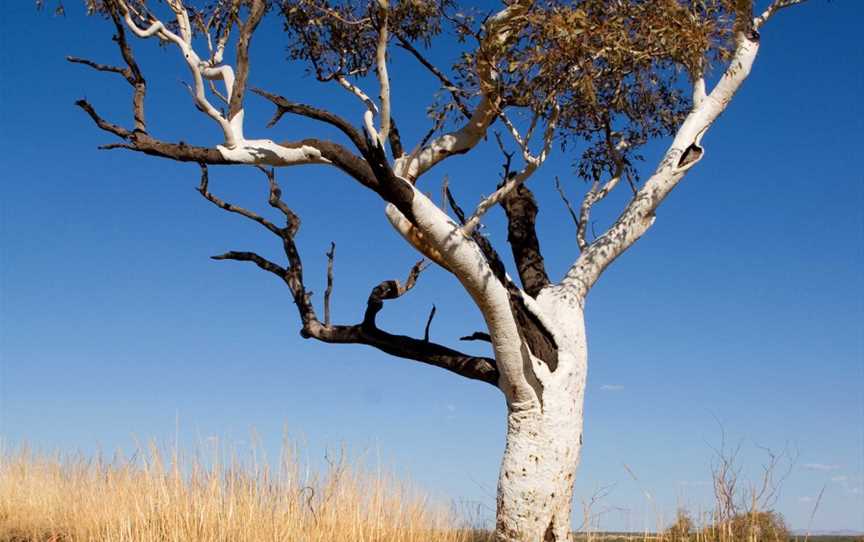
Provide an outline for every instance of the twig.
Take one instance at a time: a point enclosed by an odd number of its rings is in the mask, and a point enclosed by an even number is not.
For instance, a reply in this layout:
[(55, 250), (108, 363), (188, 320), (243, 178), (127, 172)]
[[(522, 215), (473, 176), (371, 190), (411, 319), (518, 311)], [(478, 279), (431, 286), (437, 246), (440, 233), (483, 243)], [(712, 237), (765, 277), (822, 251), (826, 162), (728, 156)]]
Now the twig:
[(430, 337), (430, 330), (433, 319), (436, 313), (436, 306), (433, 304), (426, 323), (424, 333), (424, 341), (429, 343)]
[(331, 324), (331, 312), (330, 303), (333, 286), (333, 274), (335, 250), (335, 242), (331, 242), (330, 250), (324, 254), (327, 256), (327, 284), (324, 295), (324, 323), (328, 328)]

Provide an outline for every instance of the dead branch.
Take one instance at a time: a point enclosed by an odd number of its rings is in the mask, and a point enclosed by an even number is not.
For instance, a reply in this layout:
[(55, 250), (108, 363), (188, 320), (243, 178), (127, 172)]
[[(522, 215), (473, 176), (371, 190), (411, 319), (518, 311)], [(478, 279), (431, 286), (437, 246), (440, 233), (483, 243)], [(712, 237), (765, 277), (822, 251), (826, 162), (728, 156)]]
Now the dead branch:
[(429, 343), (431, 325), (434, 317), (436, 313), (436, 306), (433, 304), (428, 317), (424, 330), (424, 341)]
[(362, 323), (352, 325), (333, 325), (330, 321), (330, 300), (332, 292), (334, 244), (328, 253), (328, 284), (325, 293), (325, 314), (323, 324), (317, 317), (303, 279), (303, 266), (294, 238), (300, 227), (300, 219), (281, 198), (282, 193), (272, 169), (260, 169), (267, 177), (269, 188), (268, 204), (282, 212), (287, 224), (280, 228), (253, 212), (222, 200), (210, 193), (207, 166), (202, 164), (202, 180), (198, 191), (218, 208), (243, 216), (261, 225), (281, 239), (288, 264), (283, 267), (253, 252), (243, 251), (230, 251), (212, 258), (218, 260), (248, 261), (278, 277), (289, 287), (302, 322), (301, 336), (329, 343), (351, 343), (368, 345), (395, 356), (414, 360), (444, 368), (471, 379), (480, 380), (497, 386), (498, 373), (494, 360), (465, 354), (430, 341), (428, 336), (432, 318), (428, 319), (424, 340), (388, 333), (377, 327), (376, 318), (386, 300), (397, 299), (412, 289), (428, 263), (423, 259), (412, 266), (405, 281), (392, 280), (384, 281), (371, 290)]
[(331, 314), (330, 303), (333, 287), (333, 274), (335, 250), (335, 242), (331, 242), (330, 250), (325, 253), (327, 260), (327, 284), (324, 296), (324, 310), (325, 326), (331, 326)]
[(476, 331), (470, 335), (461, 337), (460, 338), (461, 341), (482, 341), (492, 343), (491, 337), (488, 333), (484, 332)]

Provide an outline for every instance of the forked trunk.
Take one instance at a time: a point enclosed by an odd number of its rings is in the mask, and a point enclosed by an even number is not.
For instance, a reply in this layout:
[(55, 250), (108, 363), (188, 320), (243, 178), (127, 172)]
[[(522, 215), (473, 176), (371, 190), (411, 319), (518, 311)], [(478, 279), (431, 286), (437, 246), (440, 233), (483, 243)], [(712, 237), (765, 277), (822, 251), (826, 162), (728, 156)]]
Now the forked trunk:
[(541, 379), (537, 386), (538, 401), (508, 405), (507, 440), (498, 483), (496, 534), (496, 542), (563, 542), (571, 539), (571, 510), (575, 476), (580, 458), (583, 422), (583, 403), (587, 364), (587, 353), (581, 307), (574, 306), (542, 294), (539, 298), (546, 322), (557, 328), (558, 364), (555, 370)]

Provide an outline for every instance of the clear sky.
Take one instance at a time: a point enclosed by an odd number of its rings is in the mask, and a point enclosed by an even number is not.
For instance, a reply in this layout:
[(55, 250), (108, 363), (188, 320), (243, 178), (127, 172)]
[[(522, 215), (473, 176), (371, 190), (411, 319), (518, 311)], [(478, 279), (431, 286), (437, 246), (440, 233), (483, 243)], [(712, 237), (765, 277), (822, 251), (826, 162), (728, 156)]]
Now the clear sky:
[[(311, 458), (343, 443), (357, 451), (369, 450), (435, 493), (488, 511), (493, 509), (498, 464), (504, 443), (504, 399), (494, 388), (360, 346), (332, 346), (303, 340), (287, 288), (253, 266), (207, 259), (226, 250), (257, 250), (278, 258), (279, 244), (262, 228), (213, 207), (196, 193), (198, 168), (122, 151), (97, 151), (97, 145), (113, 141), (72, 104), (84, 96), (107, 118), (129, 125), (129, 88), (121, 78), (64, 62), (67, 53), (109, 63), (119, 62), (106, 21), (84, 17), (81, 6), (69, 1), (65, 19), (36, 12), (31, 1), (5, 2), (0, 20), (0, 206), (0, 436), (7, 443), (66, 450), (131, 449), (135, 437), (173, 439), (176, 431), (188, 447), (213, 435), (243, 445), (253, 427), (274, 450), (284, 429), (304, 441)], [(779, 15), (764, 28), (761, 53), (745, 86), (705, 139), (706, 157), (661, 207), (655, 227), (605, 274), (590, 296), (587, 308), (590, 360), (584, 455), (578, 477), (576, 506), (601, 486), (614, 485), (601, 504), (603, 528), (654, 529), (658, 514), (670, 517), (679, 502), (696, 509), (710, 502), (710, 466), (722, 423), (730, 442), (742, 441), (745, 472), (757, 471), (764, 458), (758, 446), (799, 451), (777, 506), (793, 528), (806, 528), (816, 495), (826, 488), (813, 528), (864, 530), (864, 337), (864, 188), (861, 168), (863, 3), (857, 0), (814, 1)], [(369, 289), (383, 279), (403, 278), (416, 257), (388, 226), (377, 197), (336, 171), (312, 165), (279, 173), (287, 199), (305, 221), (298, 238), (310, 287), (320, 305), (328, 243), (336, 241), (335, 321), (359, 322)], [(133, 41), (149, 84), (148, 111), (151, 131), (163, 139), (215, 144), (219, 135), (212, 122), (195, 110), (181, 82), (189, 78), (174, 49)], [(457, 337), (481, 328), (479, 315), (451, 276), (430, 268), (410, 295), (386, 305), (380, 323), (390, 331), (420, 335), (430, 306), (438, 305), (432, 339), (459, 347)], [(251, 83), (302, 102), (325, 105), (360, 123), (361, 106), (339, 89), (320, 84), (286, 61), (278, 21), (266, 21), (253, 43)], [(569, 171), (572, 157), (559, 153), (530, 182), (542, 204), (539, 229), (550, 272), (559, 278), (576, 255), (573, 226), (554, 190), (553, 177), (559, 174), (573, 197), (582, 185)], [(468, 206), (492, 189), (501, 164), (496, 147), (488, 141), (475, 153), (449, 161), (427, 176), (424, 189), (436, 194), (445, 173), (458, 198)], [(392, 61), (394, 111), (409, 147), (426, 131), (424, 112), (436, 83), (400, 53)], [(266, 189), (262, 175), (250, 170), (212, 168), (211, 190), (227, 199), (264, 210)], [(248, 96), (247, 134), (280, 140), (335, 133), (289, 117), (273, 130), (264, 127), (272, 110), (262, 99)], [(488, 232), (502, 253), (507, 252), (499, 209), (490, 215)], [(646, 170), (653, 168), (662, 146), (648, 148)], [(485, 353), (484, 345), (462, 344), (464, 350)]]

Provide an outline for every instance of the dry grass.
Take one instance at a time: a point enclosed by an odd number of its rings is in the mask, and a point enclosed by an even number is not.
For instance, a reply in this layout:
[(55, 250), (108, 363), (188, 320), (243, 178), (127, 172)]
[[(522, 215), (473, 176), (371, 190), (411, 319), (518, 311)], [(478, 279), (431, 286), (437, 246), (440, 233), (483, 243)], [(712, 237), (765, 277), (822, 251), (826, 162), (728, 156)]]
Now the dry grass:
[(249, 460), (232, 459), (224, 464), (217, 457), (204, 461), (198, 456), (186, 460), (176, 453), (162, 453), (153, 445), (130, 460), (89, 460), (83, 457), (48, 456), (24, 450), (0, 454), (0, 542), (228, 542), (264, 542), (269, 541), (318, 542), (480, 542), (469, 530), (463, 529), (448, 508), (430, 503), (427, 497), (393, 477), (342, 458), (329, 462), (325, 473), (317, 475), (302, 467), (293, 454), (284, 452), (277, 468), (271, 469)]
[[(227, 460), (215, 453), (186, 457), (175, 450), (164, 454), (153, 444), (127, 459), (89, 459), (84, 456), (45, 455), (22, 449), (12, 452), (0, 451), (0, 542), (483, 542), (492, 542), (490, 533), (470, 529), (450, 508), (437, 504), (405, 482), (378, 469), (367, 469), (361, 461), (349, 461), (343, 452), (320, 473), (303, 466), (294, 449), (286, 445), (277, 466), (270, 468), (268, 461), (259, 461), (260, 451), (254, 448), (244, 460), (232, 454)], [(657, 532), (614, 534), (593, 531), (592, 507), (604, 498), (603, 492), (584, 503), (585, 525), (573, 538), (578, 542), (783, 542), (800, 539), (790, 536), (780, 516), (769, 511), (777, 488), (775, 472), (778, 463), (772, 454), (757, 482), (738, 481), (737, 451), (733, 454), (721, 452), (714, 471), (715, 509), (694, 519), (682, 510), (673, 524), (658, 520)]]

